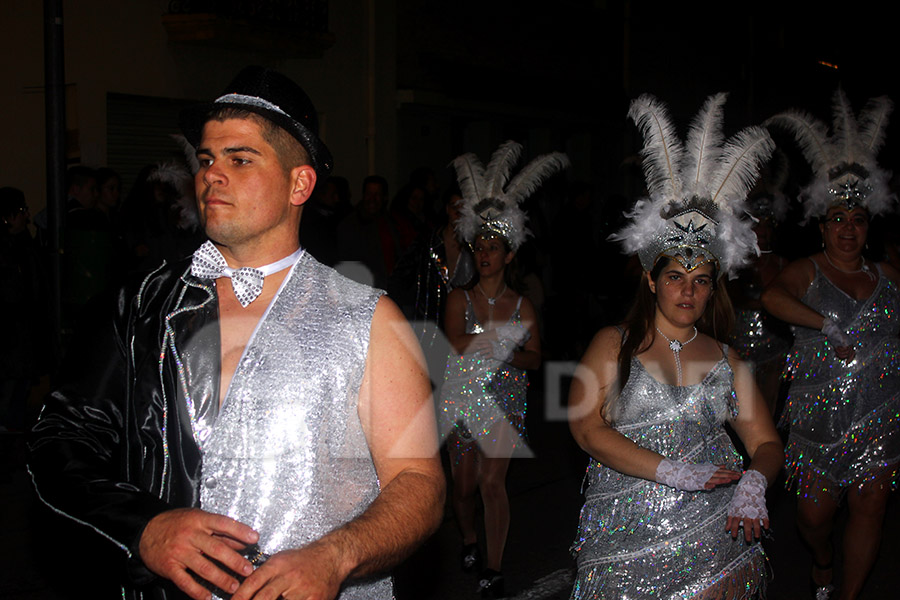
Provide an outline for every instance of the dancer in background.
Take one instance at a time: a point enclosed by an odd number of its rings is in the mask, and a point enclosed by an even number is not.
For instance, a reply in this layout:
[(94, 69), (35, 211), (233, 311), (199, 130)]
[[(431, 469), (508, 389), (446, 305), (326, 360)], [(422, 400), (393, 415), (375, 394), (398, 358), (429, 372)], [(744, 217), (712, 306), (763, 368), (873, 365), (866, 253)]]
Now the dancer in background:
[(776, 225), (783, 220), (787, 212), (787, 200), (780, 192), (767, 190), (753, 196), (748, 202), (747, 212), (753, 221), (753, 227), (760, 253), (754, 257), (749, 265), (739, 271), (736, 278), (728, 282), (728, 291), (735, 310), (735, 325), (732, 337), (732, 345), (740, 357), (753, 369), (756, 381), (772, 415), (776, 414), (782, 372), (787, 351), (791, 345), (791, 335), (786, 324), (770, 315), (762, 306), (760, 298), (763, 291), (788, 263), (787, 259), (775, 253)]
[(522, 146), (512, 140), (500, 146), (485, 169), (473, 154), (462, 155), (454, 161), (462, 194), (457, 232), (473, 249), (477, 282), (471, 290), (457, 288), (448, 295), (444, 330), (454, 351), (448, 356), (441, 404), (444, 432), (448, 431), (453, 480), (452, 503), (463, 536), (462, 565), (465, 571), (480, 569), (481, 558), (476, 527), (476, 494), (479, 490), (484, 504), (486, 567), (479, 577), (478, 593), (487, 598), (505, 597), (505, 583), (500, 570), (510, 519), (505, 479), (510, 461), (518, 446), (524, 444), (527, 380), (526, 369), (537, 369), (542, 361), (536, 313), (530, 301), (515, 290), (509, 267), (528, 233), (525, 225), (526, 217), (519, 205), (544, 179), (568, 166), (566, 155), (555, 153), (538, 157), (509, 181), (510, 172), (521, 154)]
[[(751, 598), (764, 592), (766, 569), (765, 551), (755, 541), (769, 524), (764, 491), (776, 477), (782, 461), (782, 445), (749, 370), (721, 341), (729, 335), (734, 316), (721, 277), (744, 265), (755, 248), (755, 235), (740, 214), (749, 187), (774, 145), (764, 128), (746, 128), (725, 144), (722, 133), (724, 93), (710, 97), (690, 128), (686, 146), (678, 139), (665, 107), (650, 95), (633, 101), (629, 114), (644, 134), (644, 167), (650, 198), (639, 200), (630, 216), (632, 221), (616, 236), (627, 252), (637, 254), (645, 272), (629, 315), (621, 326), (602, 329), (593, 340), (577, 370), (570, 394), (570, 425), (576, 441), (591, 457), (586, 477), (587, 487), (574, 550), (578, 567), (572, 600), (619, 598)], [(742, 470), (742, 459), (722, 425), (727, 421), (738, 435), (751, 459), (747, 471)]]
[[(806, 218), (818, 218), (823, 251), (789, 264), (761, 298), (767, 311), (794, 326), (795, 341), (788, 358), (787, 374), (790, 386), (782, 422), (790, 428), (786, 451), (788, 486), (796, 486), (798, 495), (798, 529), (812, 552), (811, 586), (817, 600), (857, 598), (877, 555), (886, 505), (900, 463), (900, 339), (900, 273), (888, 264), (869, 261), (863, 255), (871, 216), (888, 212), (897, 199), (888, 188), (889, 175), (874, 160), (884, 140), (884, 130), (893, 104), (885, 97), (871, 99), (857, 121), (842, 90), (834, 96), (834, 131), (830, 137), (825, 124), (800, 111), (785, 112), (770, 119), (772, 125), (784, 126), (795, 134), (815, 176), (802, 193)], [(831, 537), (835, 515), (845, 497), (850, 512), (843, 538), (843, 579), (839, 596), (835, 594)]]

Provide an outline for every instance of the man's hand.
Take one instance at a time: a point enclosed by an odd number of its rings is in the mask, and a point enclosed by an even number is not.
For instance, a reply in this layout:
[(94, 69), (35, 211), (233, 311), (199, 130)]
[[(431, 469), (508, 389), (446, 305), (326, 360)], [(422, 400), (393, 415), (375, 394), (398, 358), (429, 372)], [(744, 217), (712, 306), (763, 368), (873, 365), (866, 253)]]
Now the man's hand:
[(214, 514), (193, 508), (166, 511), (153, 518), (147, 525), (140, 539), (139, 548), (140, 557), (149, 570), (172, 581), (184, 592), (196, 600), (208, 600), (212, 595), (187, 572), (188, 569), (204, 580), (227, 592), (233, 592), (238, 589), (240, 583), (210, 560), (215, 559), (236, 573), (250, 575), (253, 570), (251, 563), (236, 551), (258, 541), (260, 535), (251, 528), (228, 517)]
[(277, 553), (270, 558), (242, 583), (232, 600), (275, 600), (281, 598), (285, 600), (331, 600), (337, 596), (346, 574), (341, 572), (341, 554), (336, 546), (324, 540), (319, 540), (301, 548)]

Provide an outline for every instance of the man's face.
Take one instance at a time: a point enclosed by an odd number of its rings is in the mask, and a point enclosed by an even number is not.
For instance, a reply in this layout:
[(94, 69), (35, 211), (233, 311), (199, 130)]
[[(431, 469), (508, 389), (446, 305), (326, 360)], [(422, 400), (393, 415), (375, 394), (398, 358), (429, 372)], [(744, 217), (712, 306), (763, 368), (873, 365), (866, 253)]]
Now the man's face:
[(86, 181), (83, 185), (77, 186), (79, 185), (73, 186), (73, 195), (79, 203), (86, 208), (94, 208), (97, 203), (99, 194), (96, 180), (92, 178)]
[(207, 121), (197, 151), (200, 167), (195, 177), (195, 183), (200, 219), (210, 239), (219, 244), (230, 248), (248, 244), (252, 246), (297, 236), (297, 224), (291, 220), (291, 178), (281, 167), (274, 149), (262, 137), (259, 125), (247, 119), (228, 119), (224, 121)]
[(369, 216), (374, 216), (378, 214), (382, 211), (385, 202), (384, 191), (382, 185), (376, 182), (370, 182), (365, 185), (362, 201), (364, 213)]

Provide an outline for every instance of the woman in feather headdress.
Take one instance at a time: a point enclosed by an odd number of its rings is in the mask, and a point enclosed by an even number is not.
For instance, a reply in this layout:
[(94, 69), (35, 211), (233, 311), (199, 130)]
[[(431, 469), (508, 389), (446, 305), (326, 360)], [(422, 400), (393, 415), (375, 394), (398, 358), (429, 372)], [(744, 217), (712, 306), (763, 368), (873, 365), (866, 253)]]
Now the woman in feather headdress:
[(896, 198), (887, 187), (889, 176), (874, 160), (884, 140), (884, 131), (892, 105), (886, 97), (872, 99), (856, 119), (842, 90), (834, 96), (834, 128), (829, 137), (826, 125), (803, 112), (791, 111), (774, 116), (769, 122), (792, 131), (814, 171), (814, 178), (801, 194), (807, 218), (818, 218), (823, 250), (788, 265), (761, 298), (767, 311), (794, 326), (795, 342), (788, 356), (786, 379), (791, 382), (781, 423), (790, 429), (786, 450), (787, 484), (798, 488), (798, 529), (813, 554), (812, 587), (817, 600), (834, 596), (831, 536), (836, 512), (845, 496), (850, 513), (844, 534), (843, 579), (839, 598), (857, 598), (877, 555), (885, 507), (900, 464), (900, 339), (900, 272), (886, 263), (876, 263), (863, 256), (871, 216), (889, 211)]
[[(774, 145), (764, 128), (747, 128), (725, 143), (722, 131), (724, 93), (710, 97), (691, 126), (686, 146), (679, 140), (664, 105), (649, 95), (633, 101), (629, 114), (644, 134), (643, 157), (649, 197), (636, 203), (629, 225), (611, 239), (622, 241), (627, 252), (637, 254), (644, 269), (635, 303), (622, 326), (604, 328), (596, 335), (575, 373), (569, 399), (571, 429), (578, 444), (590, 455), (584, 503), (574, 548), (578, 566), (573, 600), (620, 598), (751, 598), (764, 590), (766, 573), (764, 549), (754, 542), (769, 525), (764, 491), (776, 477), (782, 461), (782, 446), (750, 370), (720, 341), (729, 335), (734, 316), (720, 276), (742, 267), (755, 248), (755, 237), (748, 223), (739, 217), (748, 190)], [(747, 471), (723, 426), (728, 421), (751, 457)]]
[(452, 461), (452, 501), (463, 538), (461, 560), (464, 571), (480, 570), (481, 556), (476, 531), (476, 494), (479, 490), (483, 501), (486, 558), (477, 589), (482, 597), (497, 598), (505, 596), (501, 562), (510, 520), (505, 480), (509, 462), (517, 448), (524, 443), (527, 379), (526, 370), (540, 367), (541, 357), (536, 311), (529, 300), (514, 290), (508, 268), (527, 235), (525, 214), (519, 206), (544, 179), (569, 165), (564, 154), (555, 153), (537, 157), (510, 180), (511, 171), (517, 162), (523, 147), (509, 140), (494, 153), (486, 169), (472, 153), (453, 160), (463, 198), (458, 205), (460, 213), (456, 228), (460, 238), (473, 247), (477, 283), (469, 290), (457, 288), (448, 295), (443, 328), (453, 349), (448, 357), (440, 408)]

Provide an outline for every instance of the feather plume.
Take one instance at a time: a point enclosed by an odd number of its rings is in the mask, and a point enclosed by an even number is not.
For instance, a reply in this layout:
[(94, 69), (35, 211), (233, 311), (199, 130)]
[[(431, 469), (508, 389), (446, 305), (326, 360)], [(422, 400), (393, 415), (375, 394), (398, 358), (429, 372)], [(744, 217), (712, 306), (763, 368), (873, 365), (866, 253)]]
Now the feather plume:
[(645, 157), (643, 168), (649, 194), (661, 194), (669, 198), (680, 197), (682, 185), (678, 170), (684, 153), (683, 146), (672, 123), (665, 106), (653, 96), (644, 94), (631, 103), (628, 115), (635, 123), (644, 137), (644, 148), (641, 153)]
[[(805, 219), (824, 216), (830, 207), (848, 199), (835, 192), (832, 178), (839, 175), (844, 181), (861, 176), (860, 193), (852, 199), (866, 208), (871, 216), (890, 211), (896, 200), (888, 184), (891, 175), (877, 164), (876, 155), (885, 140), (885, 129), (893, 105), (887, 97), (871, 98), (857, 119), (844, 92), (839, 88), (833, 96), (833, 134), (829, 137), (824, 124), (805, 113), (798, 111), (789, 111), (770, 118), (766, 123), (783, 125), (793, 134), (814, 172), (813, 180), (801, 191), (800, 198), (803, 203)], [(861, 166), (869, 173), (865, 175), (856, 170), (847, 168), (853, 165)]]
[(856, 163), (860, 162), (857, 149), (858, 133), (858, 126), (850, 104), (843, 90), (839, 88), (834, 94), (832, 107), (833, 113), (833, 134), (831, 140), (831, 144), (840, 156), (845, 157), (848, 163)]
[(563, 153), (556, 152), (536, 157), (513, 178), (505, 192), (506, 197), (513, 202), (520, 202), (532, 194), (543, 181), (553, 175), (568, 168), (570, 163), (568, 157)]
[(503, 143), (493, 154), (488, 164), (484, 175), (485, 187), (483, 198), (498, 198), (502, 195), (512, 169), (518, 162), (522, 149), (522, 145), (512, 140)]
[(484, 197), (483, 193), (484, 181), (484, 168), (477, 156), (473, 153), (467, 153), (456, 158), (452, 162), (457, 174), (457, 178), (463, 197), (472, 201), (476, 202)]
[(165, 162), (159, 164), (147, 177), (147, 182), (158, 182), (168, 185), (175, 193), (175, 202), (178, 214), (176, 227), (182, 230), (195, 231), (199, 226), (199, 217), (197, 210), (193, 176), (183, 165), (172, 162)]
[(804, 156), (816, 172), (827, 171), (832, 161), (832, 153), (829, 146), (827, 129), (824, 123), (805, 112), (796, 110), (789, 110), (769, 118), (763, 124), (767, 126), (777, 125), (782, 127), (794, 135)]
[(197, 158), (195, 148), (189, 143), (184, 135), (180, 134), (170, 134), (170, 138), (174, 140), (178, 144), (182, 151), (189, 169), (191, 175), (196, 174), (199, 170), (199, 162)]
[(723, 149), (719, 167), (712, 176), (714, 193), (712, 195), (712, 201), (721, 207), (736, 200), (743, 201), (755, 181), (761, 166), (771, 155), (774, 149), (774, 142), (768, 132), (761, 127), (753, 126), (741, 131), (728, 141)]
[(689, 130), (686, 147), (684, 167), (682, 171), (687, 181), (685, 183), (691, 188), (689, 193), (705, 195), (700, 188), (708, 184), (712, 179), (711, 175), (716, 169), (719, 157), (722, 153), (723, 131), (723, 107), (727, 97), (727, 93), (720, 93), (709, 97), (702, 108), (693, 121)]
[(656, 239), (665, 231), (667, 222), (660, 214), (668, 203), (668, 198), (661, 195), (652, 198), (638, 200), (631, 211), (625, 213), (625, 217), (629, 219), (628, 224), (621, 230), (608, 236), (609, 241), (621, 242), (624, 252), (628, 254), (635, 254), (645, 246), (648, 240)]
[(460, 238), (470, 243), (480, 234), (489, 234), (502, 236), (514, 252), (518, 249), (530, 233), (526, 227), (526, 216), (518, 204), (534, 191), (544, 179), (568, 166), (568, 159), (563, 153), (554, 153), (536, 158), (509, 181), (510, 174), (521, 154), (522, 146), (514, 141), (506, 141), (494, 152), (486, 170), (474, 154), (464, 154), (453, 161), (463, 198), (459, 205), (460, 217), (456, 223), (455, 229)]
[(873, 158), (877, 155), (885, 141), (885, 132), (888, 120), (893, 108), (893, 104), (889, 98), (885, 96), (869, 99), (860, 115), (859, 128), (859, 134), (860, 142)]

